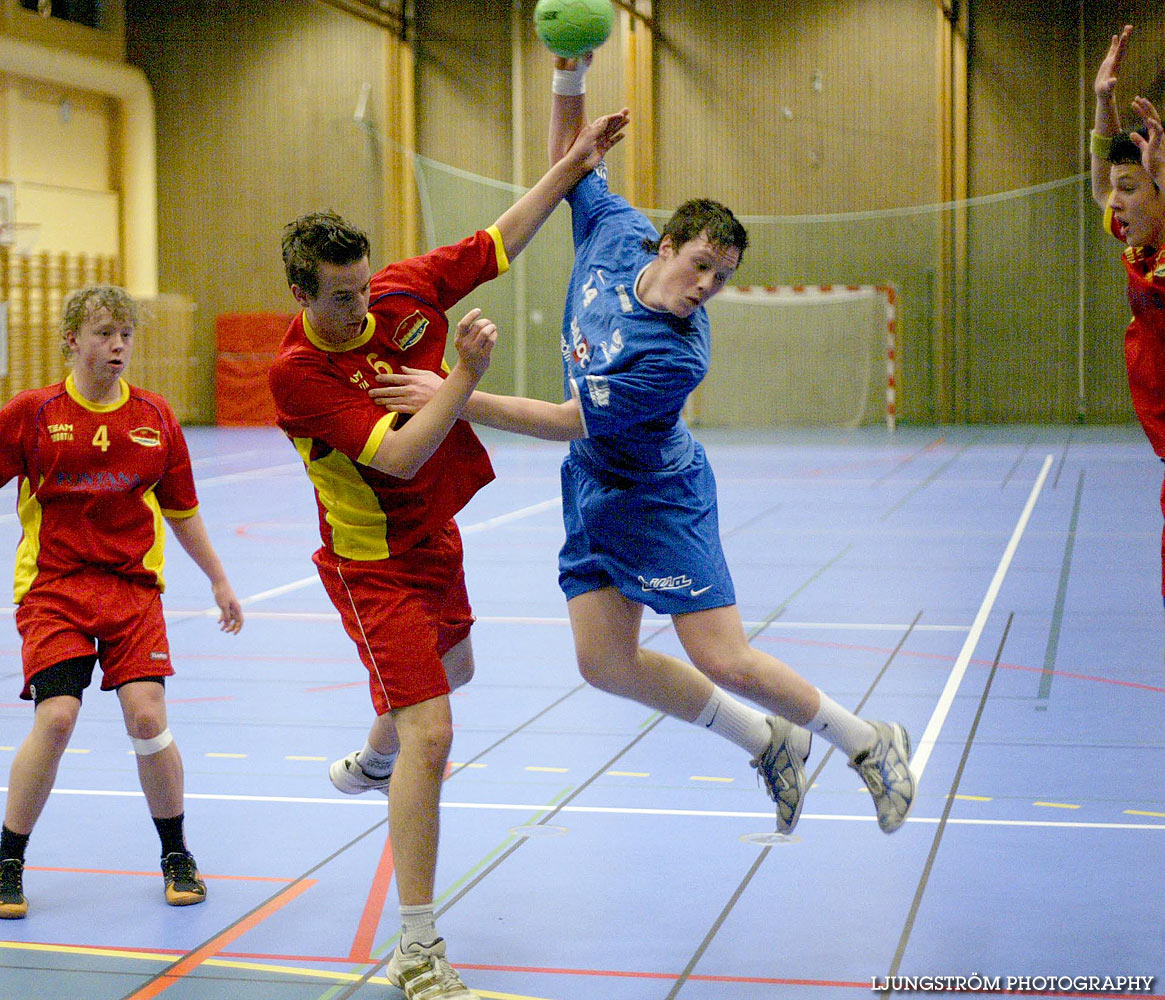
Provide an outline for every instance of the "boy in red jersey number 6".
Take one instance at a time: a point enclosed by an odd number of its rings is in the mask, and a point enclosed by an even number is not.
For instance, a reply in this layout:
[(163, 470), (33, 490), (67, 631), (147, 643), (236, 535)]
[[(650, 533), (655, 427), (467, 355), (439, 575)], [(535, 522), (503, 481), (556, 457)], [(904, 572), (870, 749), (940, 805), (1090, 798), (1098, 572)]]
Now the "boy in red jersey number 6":
[(117, 691), (147, 804), (161, 839), (165, 900), (173, 906), (203, 902), (207, 891), (184, 840), (183, 764), (167, 724), (163, 681), (173, 673), (162, 611), (164, 518), (185, 550), (210, 580), (223, 631), (238, 633), (243, 614), (201, 520), (186, 442), (171, 408), (162, 397), (130, 385), (122, 378), (131, 356), (137, 309), (134, 300), (120, 287), (94, 286), (73, 293), (62, 307), (63, 352), (72, 359), (72, 372), (60, 384), (20, 393), (0, 410), (0, 484), (19, 476), (18, 512), (23, 530), (15, 565), (15, 622), (21, 636), (24, 682), (21, 698), (35, 702), (34, 727), (13, 758), (0, 846), (0, 918), (24, 918), (28, 906), (22, 890), (23, 858), (30, 833), (49, 796), (96, 663), (101, 662), (103, 690)]
[(364, 747), (334, 762), (329, 773), (335, 787), (351, 795), (374, 789), (388, 794), (390, 831), (402, 917), (402, 935), (386, 967), (386, 977), (412, 1000), (476, 1000), (449, 962), (433, 916), (441, 786), (453, 736), (448, 692), (467, 682), (474, 672), (470, 633), (473, 618), (465, 587), (460, 536), (453, 517), (494, 474), (484, 449), (459, 412), (488, 366), (497, 328), (474, 309), (456, 325), (457, 362), (424, 411), (407, 419), (387, 412), (368, 395), (378, 375), (408, 366), (434, 372), (442, 369), (448, 326), (445, 312), (480, 285), (504, 272), (564, 196), (622, 136), (626, 112), (580, 127), (577, 143), (491, 226), (457, 243), (371, 272), (367, 235), (332, 212), (303, 215), (285, 228), (282, 247), (287, 281), (302, 312), (292, 321), (269, 375), (279, 426), (291, 439), (315, 488), (322, 544), (313, 557), (325, 587), (368, 673), (375, 718)]
[[(1119, 72), (1133, 29), (1128, 24), (1112, 38), (1093, 85), (1096, 98), (1094, 126), (1091, 136), (1091, 183), (1093, 198), (1104, 210), (1105, 229), (1128, 245), (1122, 258), (1128, 277), (1128, 297), (1133, 314), (1125, 333), (1126, 364), (1133, 407), (1155, 453), (1165, 461), (1165, 253), (1165, 147), (1160, 116), (1151, 101), (1137, 96), (1131, 105), (1145, 124), (1135, 131), (1122, 129), (1115, 94)], [(1165, 531), (1162, 536), (1162, 594), (1165, 599)], [(1165, 486), (1163, 482), (1160, 504), (1165, 515)]]

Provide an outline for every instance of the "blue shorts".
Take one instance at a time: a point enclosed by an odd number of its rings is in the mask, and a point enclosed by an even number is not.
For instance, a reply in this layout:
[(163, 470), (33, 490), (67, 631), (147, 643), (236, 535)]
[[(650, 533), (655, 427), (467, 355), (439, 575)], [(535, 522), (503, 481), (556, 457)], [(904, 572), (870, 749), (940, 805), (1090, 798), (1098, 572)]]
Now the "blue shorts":
[(561, 469), (563, 510), (566, 540), (559, 557), (559, 584), (568, 599), (612, 585), (627, 598), (668, 616), (736, 604), (734, 588), (720, 543), (715, 478), (699, 444), (691, 463), (681, 472), (663, 474), (646, 483), (600, 481), (568, 455)]

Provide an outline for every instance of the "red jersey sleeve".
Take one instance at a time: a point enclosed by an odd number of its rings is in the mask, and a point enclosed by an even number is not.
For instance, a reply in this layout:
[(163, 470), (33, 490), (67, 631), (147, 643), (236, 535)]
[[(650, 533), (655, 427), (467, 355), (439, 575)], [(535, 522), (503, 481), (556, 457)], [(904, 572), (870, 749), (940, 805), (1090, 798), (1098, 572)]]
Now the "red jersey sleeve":
[(28, 404), (31, 398), (28, 393), (20, 393), (0, 409), (0, 487), (14, 478), (26, 474), (29, 444), (35, 435), (35, 420)]
[(510, 267), (500, 233), (494, 225), (456, 244), (437, 248), (421, 256), (391, 264), (377, 275), (373, 282), (373, 296), (402, 289), (431, 302), (443, 311), (449, 309), (478, 286), (504, 273)]
[(171, 517), (191, 516), (197, 511), (198, 502), (188, 447), (180, 425), (168, 403), (159, 396), (155, 400), (161, 412), (164, 430), (169, 448), (167, 469), (155, 489), (155, 495), (164, 516)]

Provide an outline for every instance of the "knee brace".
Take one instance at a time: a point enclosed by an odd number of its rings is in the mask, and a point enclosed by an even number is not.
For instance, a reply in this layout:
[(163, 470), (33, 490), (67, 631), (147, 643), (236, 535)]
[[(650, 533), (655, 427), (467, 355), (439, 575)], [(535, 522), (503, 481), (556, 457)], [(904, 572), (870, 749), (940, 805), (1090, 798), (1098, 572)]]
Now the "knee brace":
[(173, 735), (167, 727), (162, 733), (152, 739), (139, 739), (131, 736), (130, 739), (136, 754), (140, 757), (152, 756), (162, 751), (173, 742)]

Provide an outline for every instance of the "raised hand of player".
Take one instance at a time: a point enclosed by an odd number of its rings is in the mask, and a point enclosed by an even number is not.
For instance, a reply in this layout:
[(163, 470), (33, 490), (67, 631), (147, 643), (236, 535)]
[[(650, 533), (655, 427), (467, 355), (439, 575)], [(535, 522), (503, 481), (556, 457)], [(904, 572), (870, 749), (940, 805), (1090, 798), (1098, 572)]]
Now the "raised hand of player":
[(382, 384), (369, 390), (370, 397), (376, 402), (386, 407), (390, 411), (408, 414), (414, 414), (431, 399), (442, 381), (441, 375), (425, 369), (415, 369), (403, 365), (399, 372), (377, 375), (377, 381)]
[(587, 171), (594, 169), (610, 150), (625, 137), (624, 130), (630, 121), (630, 113), (627, 107), (618, 112), (602, 116), (581, 128), (567, 155), (580, 158)]
[(1146, 98), (1138, 96), (1132, 102), (1132, 109), (1144, 122), (1148, 132), (1147, 138), (1133, 131), (1131, 138), (1141, 151), (1142, 166), (1152, 179), (1160, 186), (1165, 170), (1165, 140), (1160, 115), (1151, 101)]
[(1097, 98), (1105, 100), (1111, 98), (1116, 87), (1121, 66), (1133, 28), (1126, 24), (1118, 35), (1113, 35), (1106, 55), (1100, 64), (1094, 84), (1094, 91)]
[(497, 338), (497, 329), (495, 323), (482, 315), (481, 309), (473, 309), (458, 322), (455, 333), (454, 344), (461, 364), (465, 366), (476, 379), (480, 379), (488, 368), (492, 350)]
[(223, 580), (212, 585), (212, 591), (220, 612), (219, 623), (221, 631), (233, 634), (239, 633), (243, 625), (243, 615), (241, 605), (228, 581)]

